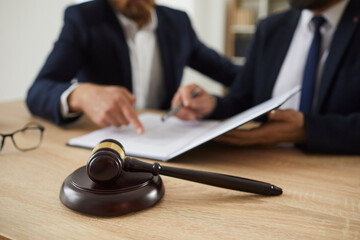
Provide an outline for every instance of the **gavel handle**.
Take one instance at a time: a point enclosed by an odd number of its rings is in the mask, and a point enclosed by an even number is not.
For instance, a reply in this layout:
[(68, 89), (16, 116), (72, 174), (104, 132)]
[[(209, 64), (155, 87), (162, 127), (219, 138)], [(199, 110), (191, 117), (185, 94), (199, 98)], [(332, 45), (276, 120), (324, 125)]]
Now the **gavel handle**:
[(151, 164), (137, 160), (137, 159), (127, 157), (124, 162), (124, 170), (134, 172), (149, 172), (155, 175), (159, 174), (177, 178), (191, 181), (218, 187), (230, 189), (240, 191), (265, 195), (273, 196), (282, 194), (282, 189), (278, 187), (271, 184), (259, 181), (244, 178), (221, 174), (201, 171), (186, 169), (172, 167), (162, 166), (158, 163)]

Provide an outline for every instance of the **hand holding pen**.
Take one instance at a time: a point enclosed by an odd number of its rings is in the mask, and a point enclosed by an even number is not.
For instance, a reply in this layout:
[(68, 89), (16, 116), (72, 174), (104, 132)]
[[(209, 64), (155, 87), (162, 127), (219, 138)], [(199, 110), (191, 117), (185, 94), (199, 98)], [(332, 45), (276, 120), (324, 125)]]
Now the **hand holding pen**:
[(162, 119), (164, 120), (173, 115), (183, 120), (191, 120), (193, 121), (197, 119), (208, 115), (214, 110), (216, 103), (216, 99), (204, 90), (195, 84), (190, 84), (192, 85), (188, 85), (180, 87), (176, 93), (172, 101), (172, 106), (171, 110), (163, 115)]
[[(164, 121), (168, 118), (176, 114), (180, 109), (184, 107), (184, 103), (182, 102), (176, 105), (176, 106), (172, 108), (163, 115), (161, 119)], [(198, 87), (194, 89), (193, 89), (190, 95), (191, 100), (193, 98), (194, 98), (200, 93), (201, 89)]]

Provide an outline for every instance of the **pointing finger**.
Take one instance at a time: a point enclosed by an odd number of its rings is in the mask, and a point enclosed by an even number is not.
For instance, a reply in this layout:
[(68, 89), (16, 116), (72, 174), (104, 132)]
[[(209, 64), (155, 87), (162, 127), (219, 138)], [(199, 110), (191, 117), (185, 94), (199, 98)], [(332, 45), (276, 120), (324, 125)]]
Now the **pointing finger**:
[(124, 105), (122, 108), (125, 118), (131, 123), (138, 134), (143, 134), (144, 132), (144, 128), (137, 116), (136, 112), (135, 111), (130, 105), (126, 104), (124, 104)]

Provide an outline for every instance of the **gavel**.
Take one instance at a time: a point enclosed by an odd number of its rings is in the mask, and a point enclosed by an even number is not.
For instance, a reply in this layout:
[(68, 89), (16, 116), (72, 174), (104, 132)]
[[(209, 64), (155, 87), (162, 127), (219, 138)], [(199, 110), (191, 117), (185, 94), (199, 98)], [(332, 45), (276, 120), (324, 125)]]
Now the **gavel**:
[(268, 183), (222, 174), (163, 166), (158, 163), (151, 164), (126, 156), (124, 148), (118, 141), (111, 139), (105, 139), (94, 148), (86, 166), (82, 166), (69, 175), (63, 182), (60, 192), (60, 200), (67, 207), (77, 212), (89, 215), (93, 215), (103, 217), (111, 217), (118, 216), (146, 209), (155, 206), (163, 198), (165, 191), (164, 186), (159, 174), (219, 187), (252, 193), (273, 196), (282, 194), (282, 189)]
[(154, 175), (164, 175), (190, 181), (223, 188), (246, 192), (271, 196), (280, 195), (282, 194), (282, 189), (274, 185), (259, 181), (228, 175), (202, 171), (163, 166), (158, 163), (151, 164), (126, 156), (124, 148), (119, 142), (113, 139), (105, 139), (98, 144), (93, 150), (91, 155), (87, 163), (86, 170), (89, 177), (92, 181), (100, 185), (108, 185), (118, 180), (124, 171), (129, 172), (146, 172), (151, 173)]

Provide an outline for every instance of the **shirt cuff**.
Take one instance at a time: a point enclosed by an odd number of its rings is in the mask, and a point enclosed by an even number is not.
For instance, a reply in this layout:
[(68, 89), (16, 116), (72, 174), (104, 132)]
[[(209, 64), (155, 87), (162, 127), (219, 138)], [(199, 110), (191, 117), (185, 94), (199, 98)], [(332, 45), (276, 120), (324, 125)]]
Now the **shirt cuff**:
[(67, 101), (69, 96), (77, 87), (79, 85), (77, 81), (72, 81), (72, 85), (67, 89), (63, 92), (60, 98), (60, 106), (61, 116), (65, 119), (67, 119), (77, 117), (81, 115), (81, 112), (69, 112), (69, 108), (68, 103)]

